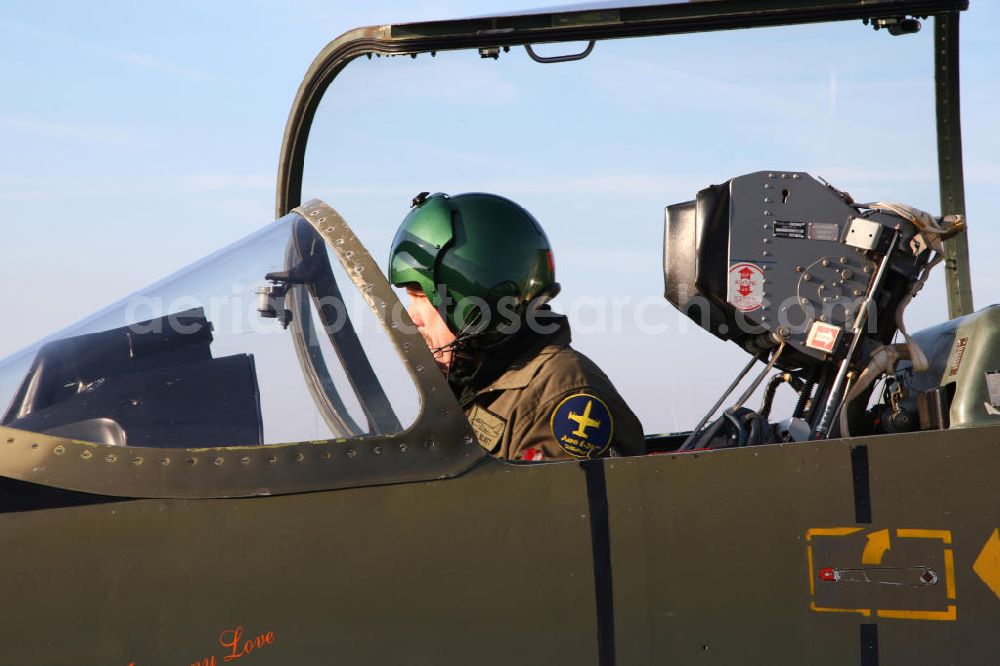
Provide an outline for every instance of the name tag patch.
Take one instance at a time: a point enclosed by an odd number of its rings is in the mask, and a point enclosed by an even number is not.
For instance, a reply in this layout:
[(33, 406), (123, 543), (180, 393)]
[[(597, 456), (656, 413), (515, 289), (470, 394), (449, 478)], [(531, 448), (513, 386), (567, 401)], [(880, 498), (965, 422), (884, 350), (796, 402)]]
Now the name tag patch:
[(497, 452), (500, 446), (502, 436), (506, 426), (506, 421), (483, 407), (476, 405), (469, 415), (469, 420), (480, 445), (492, 454)]

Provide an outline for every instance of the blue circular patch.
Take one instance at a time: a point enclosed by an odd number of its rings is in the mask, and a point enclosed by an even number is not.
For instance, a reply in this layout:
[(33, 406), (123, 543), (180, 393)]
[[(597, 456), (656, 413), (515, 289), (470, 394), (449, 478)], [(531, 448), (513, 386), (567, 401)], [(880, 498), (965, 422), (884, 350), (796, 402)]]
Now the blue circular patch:
[(583, 458), (596, 458), (606, 451), (612, 439), (614, 428), (610, 410), (602, 400), (590, 394), (579, 393), (565, 397), (554, 409), (550, 419), (551, 430), (556, 441), (562, 449), (574, 457)]

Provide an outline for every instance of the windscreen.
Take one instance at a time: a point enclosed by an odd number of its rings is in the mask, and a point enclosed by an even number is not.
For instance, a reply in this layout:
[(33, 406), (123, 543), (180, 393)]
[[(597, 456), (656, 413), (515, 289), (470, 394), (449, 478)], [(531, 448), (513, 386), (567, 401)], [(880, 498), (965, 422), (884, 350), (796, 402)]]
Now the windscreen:
[[(570, 317), (574, 345), (598, 363), (643, 422), (646, 433), (690, 429), (748, 358), (738, 346), (716, 339), (673, 309), (663, 296), (662, 254), (665, 206), (691, 200), (706, 186), (760, 170), (802, 171), (823, 178), (861, 201), (899, 201), (939, 214), (934, 109), (932, 25), (926, 21), (920, 33), (895, 36), (855, 22), (598, 42), (589, 57), (572, 63), (538, 64), (520, 46), (485, 58), (476, 50), (397, 57), (359, 58), (348, 65), (327, 91), (312, 128), (304, 173), (303, 196), (334, 199), (377, 256), (387, 257), (389, 242), (418, 192), (492, 192), (515, 200), (536, 216), (551, 241), (561, 293), (552, 306)], [(911, 330), (930, 325), (945, 315), (942, 279), (939, 273), (906, 313)], [(585, 43), (536, 46), (542, 57), (583, 51)]]
[(1, 423), (17, 428), (115, 445), (167, 447), (242, 446), (391, 434), (409, 427), (419, 411), (419, 397), (388, 337), (334, 254), (306, 221), (292, 213), (247, 238), (200, 261), (0, 363), (0, 404), (6, 407)]

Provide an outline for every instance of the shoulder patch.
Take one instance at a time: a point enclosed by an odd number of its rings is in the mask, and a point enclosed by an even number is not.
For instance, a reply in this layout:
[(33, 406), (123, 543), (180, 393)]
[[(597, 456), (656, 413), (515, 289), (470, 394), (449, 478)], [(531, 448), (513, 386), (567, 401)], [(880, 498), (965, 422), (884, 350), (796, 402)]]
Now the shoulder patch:
[(607, 450), (613, 437), (614, 425), (610, 410), (602, 400), (593, 395), (585, 393), (576, 393), (565, 398), (557, 404), (550, 417), (550, 425), (553, 436), (561, 448), (572, 456), (579, 458), (596, 458)]
[(505, 420), (479, 405), (475, 405), (470, 413), (468, 418), (480, 445), (493, 455), (499, 448), (502, 436), (506, 426)]

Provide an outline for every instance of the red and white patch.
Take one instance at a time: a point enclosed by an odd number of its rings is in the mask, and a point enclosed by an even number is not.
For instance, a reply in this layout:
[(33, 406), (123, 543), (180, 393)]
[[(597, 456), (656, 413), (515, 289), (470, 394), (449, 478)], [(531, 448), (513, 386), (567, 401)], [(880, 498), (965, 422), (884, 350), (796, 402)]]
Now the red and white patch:
[(732, 265), (729, 270), (728, 295), (728, 302), (735, 306), (738, 310), (745, 312), (753, 311), (762, 307), (764, 296), (764, 273), (761, 267), (751, 263), (742, 262)]
[(522, 452), (519, 459), (526, 461), (542, 461), (544, 457), (542, 450), (533, 447), (529, 447)]
[(832, 353), (837, 343), (842, 329), (839, 327), (824, 323), (818, 322), (814, 322), (807, 337), (806, 346), (823, 352)]

